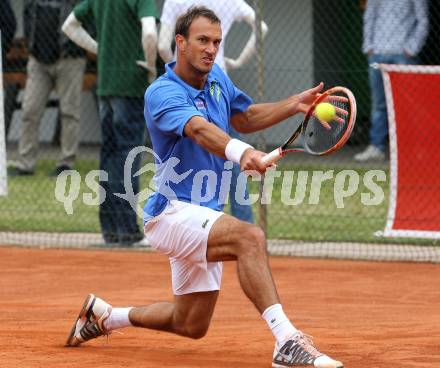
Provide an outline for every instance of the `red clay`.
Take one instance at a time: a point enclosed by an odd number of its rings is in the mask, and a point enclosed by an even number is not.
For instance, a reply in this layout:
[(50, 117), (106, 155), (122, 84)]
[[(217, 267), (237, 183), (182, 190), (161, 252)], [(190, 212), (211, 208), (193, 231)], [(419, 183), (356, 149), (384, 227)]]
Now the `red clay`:
[[(0, 367), (79, 367), (83, 368), (124, 367), (270, 367), (273, 339), (264, 322), (252, 305), (243, 295), (238, 284), (234, 263), (226, 263), (222, 290), (210, 330), (204, 339), (194, 341), (164, 333), (132, 328), (123, 330), (124, 335), (112, 334), (108, 342), (103, 338), (92, 341), (78, 348), (65, 348), (63, 345), (86, 294), (93, 292), (116, 306), (133, 306), (171, 298), (168, 260), (162, 255), (138, 252), (66, 250), (44, 250), (2, 247), (0, 253)], [(346, 368), (425, 367), (440, 367), (440, 265), (425, 264), (359, 262), (286, 258), (272, 258), (271, 263), (284, 308), (296, 326), (314, 337), (315, 344), (323, 351), (344, 362)]]

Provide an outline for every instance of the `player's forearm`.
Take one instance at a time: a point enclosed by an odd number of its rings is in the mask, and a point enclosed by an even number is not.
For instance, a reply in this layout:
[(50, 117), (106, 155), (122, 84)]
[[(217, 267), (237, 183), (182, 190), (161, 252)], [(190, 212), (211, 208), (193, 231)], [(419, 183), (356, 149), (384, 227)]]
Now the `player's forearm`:
[(215, 125), (205, 120), (204, 118), (198, 116), (193, 118), (186, 124), (184, 132), (186, 136), (192, 139), (199, 145), (204, 148), (208, 151), (222, 158), (226, 158), (225, 154), (225, 150), (226, 146), (231, 139), (232, 138), (222, 130)]
[(65, 21), (62, 27), (62, 31), (74, 42), (79, 46), (92, 53), (97, 55), (98, 49), (98, 44), (87, 32), (82, 26), (80, 22), (76, 18), (73, 12), (72, 12)]
[(233, 126), (241, 133), (250, 133), (262, 130), (277, 124), (292, 116), (300, 111), (300, 107), (296, 96), (291, 96), (278, 102), (257, 104), (251, 105), (244, 114), (244, 119), (239, 119), (241, 120), (238, 124)]

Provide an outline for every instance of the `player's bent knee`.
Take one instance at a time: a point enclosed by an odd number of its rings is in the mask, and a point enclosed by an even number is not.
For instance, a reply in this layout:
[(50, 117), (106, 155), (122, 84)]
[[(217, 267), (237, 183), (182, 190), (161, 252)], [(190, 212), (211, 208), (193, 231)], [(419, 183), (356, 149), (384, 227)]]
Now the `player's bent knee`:
[(194, 326), (185, 328), (185, 332), (184, 335), (192, 339), (200, 339), (204, 337), (207, 333), (209, 326), (210, 325), (201, 325), (199, 326)]
[(260, 247), (262, 247), (264, 248), (266, 244), (266, 239), (264, 231), (259, 227), (257, 226), (252, 226), (250, 232), (251, 230), (251, 234), (250, 234), (254, 243)]
[(240, 241), (240, 247), (243, 253), (251, 253), (253, 254), (262, 252), (265, 253), (266, 251), (266, 240), (265, 235), (262, 229), (256, 226), (252, 225), (247, 227), (245, 231), (241, 234)]

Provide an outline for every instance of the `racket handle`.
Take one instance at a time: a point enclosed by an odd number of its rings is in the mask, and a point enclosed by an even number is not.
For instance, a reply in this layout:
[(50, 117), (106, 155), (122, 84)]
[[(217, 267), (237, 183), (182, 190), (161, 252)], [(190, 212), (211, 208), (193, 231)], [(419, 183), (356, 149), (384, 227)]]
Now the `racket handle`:
[(278, 148), (274, 150), (262, 157), (262, 161), (267, 165), (268, 165), (272, 164), (279, 160), (282, 156), (280, 148)]

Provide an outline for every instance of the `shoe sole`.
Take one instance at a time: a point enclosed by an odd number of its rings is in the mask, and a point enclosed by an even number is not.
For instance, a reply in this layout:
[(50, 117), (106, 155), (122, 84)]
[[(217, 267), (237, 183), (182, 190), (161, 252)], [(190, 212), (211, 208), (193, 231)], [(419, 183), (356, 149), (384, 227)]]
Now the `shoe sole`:
[(66, 347), (74, 347), (78, 346), (81, 342), (77, 339), (76, 340), (75, 334), (77, 327), (77, 323), (86, 316), (89, 311), (90, 307), (92, 306), (94, 301), (96, 298), (93, 294), (89, 294), (85, 300), (81, 310), (77, 318), (74, 323), (68, 338), (65, 344)]

